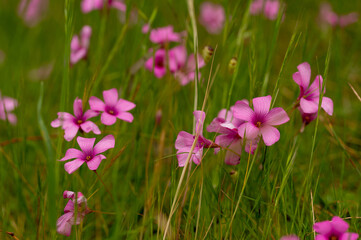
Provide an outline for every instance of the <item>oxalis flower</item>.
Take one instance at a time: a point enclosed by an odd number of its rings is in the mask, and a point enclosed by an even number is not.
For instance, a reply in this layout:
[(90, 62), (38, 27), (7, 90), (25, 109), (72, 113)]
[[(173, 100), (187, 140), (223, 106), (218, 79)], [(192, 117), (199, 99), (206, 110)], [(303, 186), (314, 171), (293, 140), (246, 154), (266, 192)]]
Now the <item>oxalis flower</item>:
[(86, 58), (90, 42), (90, 38), (92, 33), (92, 31), (91, 27), (87, 25), (83, 27), (81, 31), (80, 36), (76, 35), (72, 38), (71, 45), (70, 63), (73, 65), (81, 60)]
[(200, 7), (200, 12), (199, 21), (201, 25), (203, 25), (210, 34), (219, 34), (222, 30), (224, 25), (225, 17), (225, 13), (224, 9), (222, 5), (214, 4), (210, 2), (203, 2)]
[[(179, 70), (177, 70), (174, 74), (175, 77), (179, 82), (182, 86), (187, 85), (189, 82), (194, 81), (195, 76), (196, 72), (196, 61), (195, 56), (196, 55), (193, 54), (189, 55), (186, 61), (182, 62), (181, 61), (179, 65)], [(199, 53), (198, 56), (198, 69), (199, 69), (205, 66), (205, 63), (203, 59)], [(202, 78), (201, 77), (201, 73), (199, 71), (198, 73), (198, 79)]]
[(126, 5), (122, 2), (124, 1), (116, 0), (83, 0), (81, 3), (81, 9), (83, 13), (88, 13), (94, 10), (101, 10), (105, 7), (106, 1), (108, 1), (107, 6), (110, 8), (114, 8), (124, 12), (126, 11)]
[(317, 234), (315, 240), (354, 240), (358, 239), (359, 235), (357, 233), (347, 232), (348, 228), (349, 228), (349, 224), (338, 216), (334, 216), (331, 221), (328, 221), (318, 222), (313, 225), (313, 228)]
[(97, 170), (102, 160), (106, 158), (105, 156), (101, 154), (109, 149), (114, 148), (115, 140), (113, 135), (107, 135), (94, 146), (96, 138), (89, 138), (77, 137), (77, 141), (81, 149), (81, 151), (77, 149), (72, 148), (68, 149), (64, 157), (58, 161), (64, 161), (72, 159), (76, 159), (75, 160), (65, 163), (64, 167), (67, 172), (71, 174), (79, 168), (82, 164), (87, 163), (88, 168), (91, 170)]
[(280, 7), (280, 2), (277, 0), (254, 0), (251, 5), (250, 8), (250, 13), (253, 15), (257, 15), (263, 13), (266, 18), (270, 20), (274, 20), (277, 18)]
[(271, 146), (279, 140), (280, 136), (280, 132), (274, 126), (280, 125), (289, 121), (289, 118), (286, 112), (281, 108), (274, 108), (270, 110), (271, 100), (272, 102), (272, 98), (269, 94), (268, 96), (254, 98), (252, 101), (253, 103), (254, 111), (245, 103), (239, 100), (235, 105), (233, 109), (233, 116), (241, 120), (245, 121), (238, 129), (238, 134), (241, 136), (245, 136), (248, 140), (257, 138), (261, 136), (266, 146)]
[(333, 26), (331, 27), (335, 27), (338, 26), (342, 28), (354, 23), (358, 22), (358, 13), (356, 12), (352, 12), (348, 14), (344, 15), (339, 15), (335, 13), (332, 9), (331, 5), (328, 3), (322, 3), (320, 9), (320, 19), (323, 24), (327, 24)]
[(128, 122), (132, 122), (134, 118), (132, 114), (126, 111), (132, 110), (131, 109), (135, 108), (135, 104), (129, 101), (120, 98), (118, 99), (118, 90), (114, 88), (109, 90), (103, 91), (104, 102), (98, 98), (93, 96), (89, 99), (89, 104), (92, 110), (99, 112), (102, 112), (101, 117), (101, 122), (105, 125), (113, 125), (116, 121), (117, 118)]
[[(64, 209), (65, 214), (60, 217), (57, 221), (57, 231), (58, 233), (66, 236), (70, 236), (71, 232), (71, 229), (72, 225), (79, 225), (83, 220), (86, 214), (90, 213), (90, 211), (87, 206), (87, 200), (81, 192), (75, 193), (71, 191), (64, 191), (63, 195), (64, 199), (69, 199), (68, 203), (67, 204)], [(76, 205), (76, 210), (75, 208)]]
[(16, 99), (4, 96), (1, 96), (1, 91), (0, 93), (0, 119), (7, 121), (5, 120), (7, 120), (13, 125), (15, 125), (17, 122), (17, 118), (15, 114), (11, 112), (18, 106), (18, 102)]
[[(215, 147), (211, 140), (209, 140), (203, 137), (203, 125), (205, 118), (205, 113), (202, 111), (196, 111), (192, 114), (194, 114), (196, 122), (196, 133), (198, 137), (196, 145), (192, 153), (191, 159), (195, 164), (199, 165), (201, 161), (203, 153), (203, 148)], [(191, 149), (196, 136), (182, 130), (178, 135), (175, 143), (175, 147), (177, 150), (178, 165), (181, 167), (185, 166), (187, 158)]]
[(167, 27), (163, 27), (152, 29), (150, 33), (150, 41), (154, 43), (163, 45), (164, 44), (171, 42), (180, 42), (182, 34), (178, 33), (175, 33), (173, 29), (173, 26), (165, 26)]
[[(303, 118), (304, 122), (310, 122), (311, 119), (314, 119), (315, 115), (314, 114), (318, 112), (319, 99), (322, 86), (323, 80), (321, 75), (316, 76), (316, 78), (313, 83), (309, 86), (311, 75), (311, 70), (310, 65), (306, 62), (300, 64), (297, 68), (299, 71), (293, 74), (293, 80), (299, 85), (300, 89), (300, 94), (297, 99), (299, 102), (299, 108), (302, 116), (310, 118), (308, 119)], [(333, 115), (333, 101), (327, 97), (323, 97), (322, 100), (321, 107), (325, 110), (328, 115)], [(324, 93), (327, 91), (324, 87)]]
[(33, 27), (39, 23), (40, 21), (44, 16), (48, 8), (48, 0), (21, 0), (18, 7), (18, 12), (19, 16), (21, 16), (25, 23), (28, 27)]
[(91, 130), (95, 134), (100, 134), (101, 132), (96, 124), (88, 120), (91, 118), (99, 115), (98, 111), (88, 110), (83, 114), (82, 100), (77, 98), (76, 98), (73, 105), (74, 116), (69, 113), (65, 112), (58, 112), (58, 118), (51, 122), (51, 126), (55, 128), (61, 126), (65, 131), (64, 137), (66, 141), (71, 141), (76, 135), (79, 130), (89, 133)]

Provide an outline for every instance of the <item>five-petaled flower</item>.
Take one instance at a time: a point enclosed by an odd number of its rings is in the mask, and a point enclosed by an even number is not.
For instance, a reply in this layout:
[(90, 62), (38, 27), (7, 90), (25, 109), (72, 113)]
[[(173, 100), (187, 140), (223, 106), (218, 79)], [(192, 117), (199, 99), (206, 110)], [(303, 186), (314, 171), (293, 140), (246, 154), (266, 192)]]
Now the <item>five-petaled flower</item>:
[(272, 98), (269, 94), (268, 96), (254, 98), (252, 101), (253, 102), (254, 112), (249, 106), (249, 105), (241, 101), (237, 101), (233, 109), (233, 116), (241, 120), (245, 121), (238, 129), (238, 134), (241, 136), (245, 136), (248, 140), (255, 139), (261, 135), (266, 146), (270, 146), (277, 142), (280, 138), (280, 133), (277, 128), (273, 127), (279, 125), (283, 124), (289, 121), (289, 118), (286, 112), (280, 107), (276, 108), (270, 109)]
[(87, 206), (87, 200), (81, 192), (75, 193), (71, 191), (64, 191), (63, 195), (64, 199), (69, 199), (68, 203), (67, 204), (64, 209), (64, 215), (58, 218), (57, 223), (57, 231), (58, 233), (66, 236), (70, 236), (71, 232), (71, 229), (72, 225), (79, 225), (83, 220), (86, 214), (90, 213), (90, 211)]
[(118, 100), (118, 93), (117, 89), (113, 88), (113, 89), (103, 91), (104, 102), (98, 98), (93, 96), (89, 99), (89, 104), (92, 110), (99, 112), (102, 112), (101, 117), (101, 122), (105, 125), (113, 125), (116, 121), (117, 118), (128, 122), (132, 122), (134, 118), (132, 114), (126, 111), (132, 110), (131, 109), (135, 108), (135, 104), (129, 101), (119, 98)]
[(164, 44), (171, 42), (180, 42), (181, 40), (182, 34), (179, 33), (175, 33), (173, 29), (173, 26), (165, 26), (167, 27), (163, 27), (152, 29), (150, 33), (150, 41), (154, 43), (163, 45)]
[(68, 149), (64, 157), (58, 161), (64, 161), (72, 159), (76, 159), (75, 160), (65, 163), (64, 167), (66, 171), (70, 174), (77, 170), (80, 166), (86, 162), (89, 169), (94, 171), (98, 168), (102, 160), (106, 158), (105, 156), (101, 154), (109, 149), (114, 148), (115, 140), (113, 135), (107, 135), (94, 146), (96, 138), (89, 138), (77, 137), (77, 141), (81, 149), (81, 151), (77, 149), (73, 148)]
[(214, 4), (210, 2), (203, 2), (200, 7), (200, 12), (199, 21), (201, 25), (203, 25), (210, 34), (219, 34), (222, 30), (224, 25), (225, 17), (225, 13), (224, 9), (222, 5)]
[(99, 115), (98, 112), (92, 110), (88, 110), (83, 114), (82, 100), (77, 98), (76, 98), (73, 105), (74, 116), (69, 113), (65, 112), (58, 112), (58, 118), (51, 122), (51, 126), (55, 128), (61, 126), (65, 131), (64, 137), (66, 141), (71, 141), (76, 135), (79, 130), (80, 129), (88, 134), (91, 130), (95, 134), (99, 134), (101, 133), (97, 125), (88, 119)]
[(11, 112), (18, 106), (18, 103), (16, 99), (8, 97), (2, 96), (0, 91), (0, 119), (4, 120), (8, 120), (13, 125), (17, 123), (17, 118), (15, 114)]
[(73, 65), (82, 59), (85, 59), (87, 56), (87, 54), (90, 42), (90, 38), (92, 34), (92, 30), (91, 27), (87, 25), (83, 27), (81, 31), (80, 36), (77, 35), (73, 36), (71, 43), (70, 63)]
[(349, 228), (349, 224), (341, 218), (337, 216), (334, 216), (331, 221), (326, 221), (318, 222), (313, 225), (313, 228), (317, 234), (315, 240), (354, 240), (358, 239), (359, 235), (357, 233), (347, 232), (348, 228)]

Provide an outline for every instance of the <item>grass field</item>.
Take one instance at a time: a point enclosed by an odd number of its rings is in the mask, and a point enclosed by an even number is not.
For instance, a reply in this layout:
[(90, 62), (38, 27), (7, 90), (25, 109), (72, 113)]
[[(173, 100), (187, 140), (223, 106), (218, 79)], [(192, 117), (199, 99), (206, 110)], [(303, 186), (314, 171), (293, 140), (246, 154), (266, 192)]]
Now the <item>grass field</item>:
[[(343, 218), (349, 225), (349, 232), (361, 233), (361, 98), (361, 21), (345, 26), (333, 26), (321, 23), (319, 17), (321, 1), (283, 1), (278, 14), (271, 20), (264, 14), (254, 15), (250, 10), (251, 0), (213, 1), (223, 6), (225, 17), (217, 34), (209, 32), (199, 20), (201, 1), (143, 0), (125, 0), (126, 11), (109, 6), (83, 13), (80, 0), (39, 1), (43, 8), (38, 23), (24, 18), (24, 13), (18, 13), (19, 1), (0, 0), (0, 104), (0, 126), (0, 239), (278, 239), (286, 235), (295, 234), (301, 239), (314, 239), (316, 234), (312, 226), (317, 222), (331, 220), (335, 215)], [(280, 140), (268, 147), (261, 138), (253, 155), (246, 152), (243, 146), (248, 137), (243, 136), (239, 165), (225, 165), (226, 147), (214, 155), (214, 148), (204, 148), (200, 165), (193, 164), (190, 153), (184, 167), (179, 167), (175, 145), (178, 134), (183, 131), (194, 135), (195, 142), (203, 136), (213, 142), (219, 134), (205, 130), (222, 109), (228, 109), (240, 100), (247, 99), (252, 107), (252, 98), (272, 95), (272, 108), (281, 106), (287, 113), (289, 121), (277, 127), (280, 133)], [(102, 117), (98, 116), (91, 119), (99, 128), (101, 135), (79, 131), (76, 136), (96, 139), (96, 143), (108, 135), (114, 135), (116, 145), (102, 154), (106, 157), (95, 171), (90, 170), (85, 164), (70, 175), (64, 169), (63, 158), (69, 148), (80, 149), (75, 136), (71, 141), (64, 140), (64, 129), (50, 126), (60, 112), (73, 113), (73, 103), (76, 98), (82, 99), (84, 111), (90, 108), (89, 101), (93, 95), (103, 101), (103, 91), (116, 88), (121, 98), (134, 103), (136, 107), (128, 111), (134, 116), (133, 122), (118, 120), (112, 125), (104, 125)], [(304, 122), (298, 109), (300, 89), (293, 79), (299, 65), (307, 61), (311, 68), (311, 84), (318, 74), (323, 76), (324, 95), (333, 100), (333, 112), (332, 117), (318, 106), (317, 117), (301, 131)], [(181, 85), (172, 72), (172, 65), (166, 66), (164, 74), (160, 79), (144, 67), (148, 59), (153, 57), (159, 49), (164, 49), (166, 62), (172, 58), (171, 49), (183, 44), (189, 55), (198, 52), (207, 62), (187, 85)], [(83, 193), (87, 200), (88, 212), (78, 225), (73, 225), (70, 238), (57, 233), (57, 220), (63, 213), (68, 200), (62, 197), (65, 190)], [(87, 54), (75, 63), (70, 63), (72, 37), (80, 33), (84, 25), (89, 25), (92, 30)], [(147, 23), (153, 29), (172, 25), (175, 33), (180, 33), (182, 41), (157, 44), (150, 41), (151, 32), (143, 33), (142, 28)], [(361, 13), (361, 1), (329, 0), (336, 14)], [(18, 119), (15, 125), (1, 118), (1, 112), (7, 116), (10, 111), (1, 100), (5, 96), (16, 99), (18, 103), (13, 112)], [(206, 113), (202, 135), (197, 129), (193, 113), (197, 109)], [(76, 208), (74, 218), (79, 217), (84, 209)], [(214, 48), (212, 54), (207, 46)]]

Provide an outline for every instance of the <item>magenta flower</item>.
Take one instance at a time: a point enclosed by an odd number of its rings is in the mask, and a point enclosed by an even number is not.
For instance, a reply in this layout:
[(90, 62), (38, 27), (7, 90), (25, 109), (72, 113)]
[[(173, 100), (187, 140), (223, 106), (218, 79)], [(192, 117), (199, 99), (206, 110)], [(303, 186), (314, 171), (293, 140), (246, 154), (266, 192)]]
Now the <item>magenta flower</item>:
[(277, 18), (279, 10), (280, 10), (280, 2), (277, 0), (254, 0), (251, 5), (250, 8), (250, 13), (253, 15), (258, 15), (263, 13), (265, 17), (271, 20), (275, 20)]
[(96, 138), (89, 138), (77, 137), (77, 141), (81, 149), (81, 151), (77, 149), (72, 148), (68, 149), (64, 157), (58, 161), (64, 161), (72, 159), (76, 159), (75, 160), (65, 163), (64, 167), (66, 171), (70, 174), (77, 170), (80, 166), (86, 162), (89, 169), (94, 171), (98, 168), (102, 160), (107, 158), (101, 154), (109, 149), (114, 148), (115, 140), (113, 135), (107, 135), (94, 146)]
[[(194, 54), (190, 54), (186, 62), (181, 65), (179, 65), (180, 67), (180, 69), (174, 73), (175, 78), (178, 79), (178, 80), (182, 86), (186, 85), (190, 82), (194, 80), (196, 71), (196, 63), (195, 56)], [(205, 66), (205, 63), (202, 57), (198, 53), (198, 69), (203, 68), (201, 67)], [(200, 71), (197, 78), (200, 79), (201, 77)]]
[(345, 15), (339, 15), (335, 13), (332, 9), (331, 5), (328, 3), (322, 3), (320, 9), (320, 19), (322, 23), (331, 25), (333, 27), (339, 26), (341, 27), (345, 27), (358, 21), (358, 14), (357, 12), (353, 12)]
[(167, 27), (155, 28), (157, 29), (152, 29), (150, 33), (150, 38), (151, 42), (158, 44), (163, 44), (171, 42), (180, 42), (181, 40), (181, 34), (179, 33), (175, 33), (173, 29), (173, 26), (165, 26)]
[[(300, 94), (298, 98), (300, 104), (300, 108), (302, 111), (302, 113), (310, 114), (317, 113), (318, 109), (319, 100), (320, 92), (320, 86), (322, 89), (322, 84), (323, 80), (321, 75), (316, 76), (316, 78), (313, 83), (309, 86), (311, 75), (311, 70), (310, 65), (306, 62), (305, 62), (297, 66), (298, 72), (293, 74), (293, 80), (299, 85), (300, 89)], [(333, 101), (327, 97), (323, 97), (322, 100), (321, 107), (325, 110), (327, 114), (332, 115), (333, 113)], [(326, 91), (324, 88), (324, 93)]]
[(58, 118), (51, 122), (52, 127), (56, 128), (61, 126), (65, 131), (64, 137), (66, 141), (71, 141), (76, 135), (79, 130), (89, 133), (91, 130), (95, 134), (100, 134), (101, 132), (96, 124), (88, 120), (93, 117), (98, 116), (98, 113), (92, 110), (87, 110), (84, 114), (83, 111), (82, 100), (77, 98), (76, 98), (73, 105), (74, 116), (69, 113), (65, 112), (58, 112)]
[[(87, 206), (87, 200), (81, 192), (75, 193), (71, 191), (64, 191), (63, 195), (64, 199), (69, 199), (68, 203), (67, 204), (64, 209), (65, 214), (60, 217), (57, 221), (57, 231), (58, 233), (66, 236), (70, 236), (71, 232), (71, 229), (72, 225), (79, 225), (83, 220), (86, 214), (90, 213), (90, 211)], [(77, 207), (77, 209), (74, 208), (75, 204)]]
[(101, 122), (105, 125), (113, 125), (116, 121), (117, 118), (128, 122), (132, 122), (134, 118), (132, 114), (126, 111), (132, 110), (131, 109), (135, 108), (135, 104), (129, 101), (120, 98), (118, 99), (118, 90), (114, 88), (109, 90), (103, 91), (104, 102), (98, 98), (93, 96), (89, 99), (90, 108), (95, 111), (102, 112), (101, 117)]
[(18, 7), (18, 15), (22, 17), (24, 21), (29, 27), (33, 27), (38, 24), (43, 17), (48, 8), (48, 0), (21, 0), (21, 1)]
[[(104, 8), (106, 0), (83, 0), (81, 3), (81, 9), (83, 13), (88, 13), (94, 10), (101, 10)], [(106, 5), (110, 8), (114, 8), (124, 12), (126, 11), (126, 5), (122, 2), (124, 1), (116, 0), (108, 0), (108, 5)]]
[(289, 235), (281, 237), (281, 239), (279, 240), (300, 240), (300, 238), (298, 236), (294, 235)]
[(348, 228), (349, 228), (349, 224), (338, 216), (334, 216), (331, 221), (328, 221), (318, 222), (313, 225), (313, 228), (318, 235), (317, 234), (315, 240), (357, 240), (359, 236), (357, 233), (355, 233), (347, 232)]
[(222, 30), (224, 25), (225, 17), (225, 12), (223, 6), (218, 4), (214, 4), (210, 2), (203, 2), (200, 7), (200, 12), (199, 21), (201, 25), (203, 25), (210, 34), (219, 34)]
[(11, 112), (18, 106), (18, 102), (16, 99), (4, 96), (1, 96), (1, 91), (0, 93), (0, 119), (5, 120), (5, 121), (8, 120), (11, 124), (15, 125), (17, 122), (17, 118), (15, 114)]
[(70, 63), (73, 65), (82, 59), (85, 59), (87, 56), (87, 54), (90, 42), (90, 38), (92, 34), (92, 30), (90, 26), (87, 25), (83, 27), (81, 31), (80, 36), (76, 35), (72, 38), (71, 45)]
[[(196, 121), (196, 133), (198, 136), (197, 142), (192, 154), (191, 159), (195, 164), (199, 165), (202, 159), (203, 152), (203, 148), (213, 147), (214, 144), (209, 140), (203, 137), (203, 125), (205, 118), (205, 113), (202, 111), (196, 111), (192, 114), (194, 114)], [(178, 135), (175, 143), (175, 147), (177, 150), (178, 165), (181, 167), (185, 166), (188, 155), (191, 150), (195, 137), (195, 136), (185, 131), (181, 131)]]
[(266, 146), (271, 146), (279, 140), (280, 136), (280, 132), (274, 126), (280, 125), (285, 123), (289, 121), (289, 118), (286, 112), (281, 108), (274, 108), (270, 110), (271, 100), (272, 102), (272, 98), (269, 94), (269, 96), (259, 97), (252, 99), (254, 111), (249, 107), (249, 105), (241, 101), (237, 101), (233, 109), (233, 116), (237, 118), (246, 122), (241, 125), (238, 129), (238, 134), (241, 136), (245, 136), (248, 140), (255, 139), (261, 135)]

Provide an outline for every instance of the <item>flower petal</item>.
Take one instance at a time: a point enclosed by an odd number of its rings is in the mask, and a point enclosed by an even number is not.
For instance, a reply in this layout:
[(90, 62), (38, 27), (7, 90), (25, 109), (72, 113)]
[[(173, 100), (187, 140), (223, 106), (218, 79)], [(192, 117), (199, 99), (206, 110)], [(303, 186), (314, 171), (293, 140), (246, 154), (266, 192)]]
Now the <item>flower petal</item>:
[(175, 142), (175, 148), (178, 149), (178, 150), (186, 147), (189, 148), (188, 153), (192, 145), (194, 140), (194, 136), (191, 134), (187, 132), (183, 131), (179, 132), (179, 133)]
[(110, 113), (104, 112), (103, 112), (101, 116), (101, 122), (105, 125), (113, 125), (116, 121), (116, 117), (113, 115), (108, 114)]
[(331, 233), (332, 229), (332, 225), (330, 221), (321, 221), (323, 222), (318, 222), (313, 225), (313, 227), (314, 231), (322, 235), (329, 235)]
[(357, 240), (359, 236), (357, 233), (345, 233), (338, 239), (343, 240)]
[(254, 98), (252, 101), (253, 102), (254, 112), (259, 115), (264, 116), (269, 112), (270, 107), (272, 99), (273, 98), (269, 95), (267, 96)]
[(65, 132), (64, 137), (66, 141), (71, 141), (76, 135), (79, 129), (79, 126), (75, 125), (77, 124), (72, 124), (70, 127), (69, 125), (65, 128)]
[(94, 146), (94, 150), (93, 151), (95, 155), (99, 155), (97, 154), (107, 151), (109, 149), (114, 148), (115, 144), (115, 139), (113, 135), (107, 135)]
[(243, 138), (244, 136), (248, 139), (255, 139), (258, 135), (260, 133), (260, 129), (258, 128), (254, 125), (251, 123), (247, 122), (243, 124), (238, 128), (238, 132), (239, 136)]
[(280, 133), (277, 128), (270, 126), (265, 126), (261, 128), (260, 131), (262, 135), (263, 140), (266, 146), (270, 146), (277, 142), (280, 138)]
[(80, 147), (83, 152), (88, 152), (93, 150), (93, 148), (96, 138), (85, 138), (78, 136), (77, 139), (77, 141)]
[(284, 110), (284, 109), (277, 107), (279, 108), (274, 108), (266, 115), (265, 124), (270, 125), (280, 125), (289, 121), (290, 119), (287, 114)]
[(304, 90), (306, 90), (308, 87), (310, 82), (311, 74), (311, 68), (309, 64), (310, 63), (304, 62), (297, 66), (298, 72), (294, 73), (293, 76), (293, 80)]
[(91, 121), (87, 121), (83, 123), (80, 126), (83, 131), (87, 133), (89, 133), (91, 131), (95, 134), (100, 134), (101, 132), (96, 124)]
[(72, 217), (73, 219), (74, 214), (73, 212), (70, 212), (66, 213), (57, 219), (57, 232), (62, 235), (69, 236), (70, 236), (71, 232), (71, 227), (72, 225), (68, 222)]
[(203, 133), (203, 126), (205, 118), (205, 112), (201, 111), (194, 111), (193, 113), (195, 117), (196, 125), (196, 134), (202, 135)]
[(99, 115), (99, 112), (98, 111), (90, 110), (92, 109), (88, 110), (87, 110), (84, 114), (83, 116), (85, 121), (91, 118), (95, 117)]
[(104, 155), (101, 154), (94, 157), (94, 158), (89, 161), (87, 161), (87, 165), (90, 170), (97, 170), (97, 169), (99, 166), (102, 160), (106, 158)]
[(114, 89), (111, 89), (103, 91), (103, 95), (104, 101), (107, 106), (115, 106), (117, 104), (118, 98), (118, 90), (116, 88), (112, 88)]
[(75, 160), (65, 163), (64, 168), (67, 173), (68, 171), (68, 174), (71, 174), (79, 168), (85, 161), (80, 159), (75, 159)]
[(332, 116), (333, 112), (333, 102), (330, 98), (326, 97), (323, 97), (321, 106), (325, 111), (328, 115)]
[(67, 212), (68, 212), (72, 211), (73, 213), (74, 209), (74, 204), (72, 200), (69, 200), (67, 204), (64, 209), (65, 214)]
[(349, 224), (341, 218), (337, 216), (334, 216), (332, 219), (331, 224), (333, 229), (333, 233), (338, 234), (336, 235), (341, 235), (341, 234), (346, 232), (348, 230), (349, 226)]
[(95, 111), (105, 111), (105, 105), (103, 101), (102, 101), (98, 98), (94, 96), (92, 96), (91, 98), (90, 96), (89, 102), (90, 108)]
[(254, 114), (254, 112), (249, 106), (249, 105), (242, 101), (237, 101), (234, 106), (233, 109), (233, 116), (241, 120), (247, 121), (251, 121), (252, 118)]
[(83, 116), (82, 101), (81, 99), (76, 98), (73, 104), (73, 108), (74, 114), (76, 118), (81, 118)]
[(63, 161), (71, 159), (80, 158), (82, 158), (83, 152), (79, 150), (74, 148), (71, 148), (67, 150), (65, 156), (61, 159), (58, 161)]
[(134, 108), (135, 108), (136, 105), (132, 102), (122, 99), (119, 99), (116, 105), (116, 109), (118, 109), (120, 111), (128, 111)]
[(225, 158), (225, 163), (228, 165), (238, 165), (240, 162), (240, 158), (242, 151), (242, 139), (237, 139), (239, 140), (235, 141), (228, 147)]
[(318, 106), (317, 101), (308, 100), (304, 98), (301, 98), (300, 103), (300, 107), (304, 113), (316, 113), (318, 110)]
[(115, 116), (118, 118), (124, 121), (128, 122), (132, 122), (134, 118), (132, 114), (128, 112), (120, 112)]

